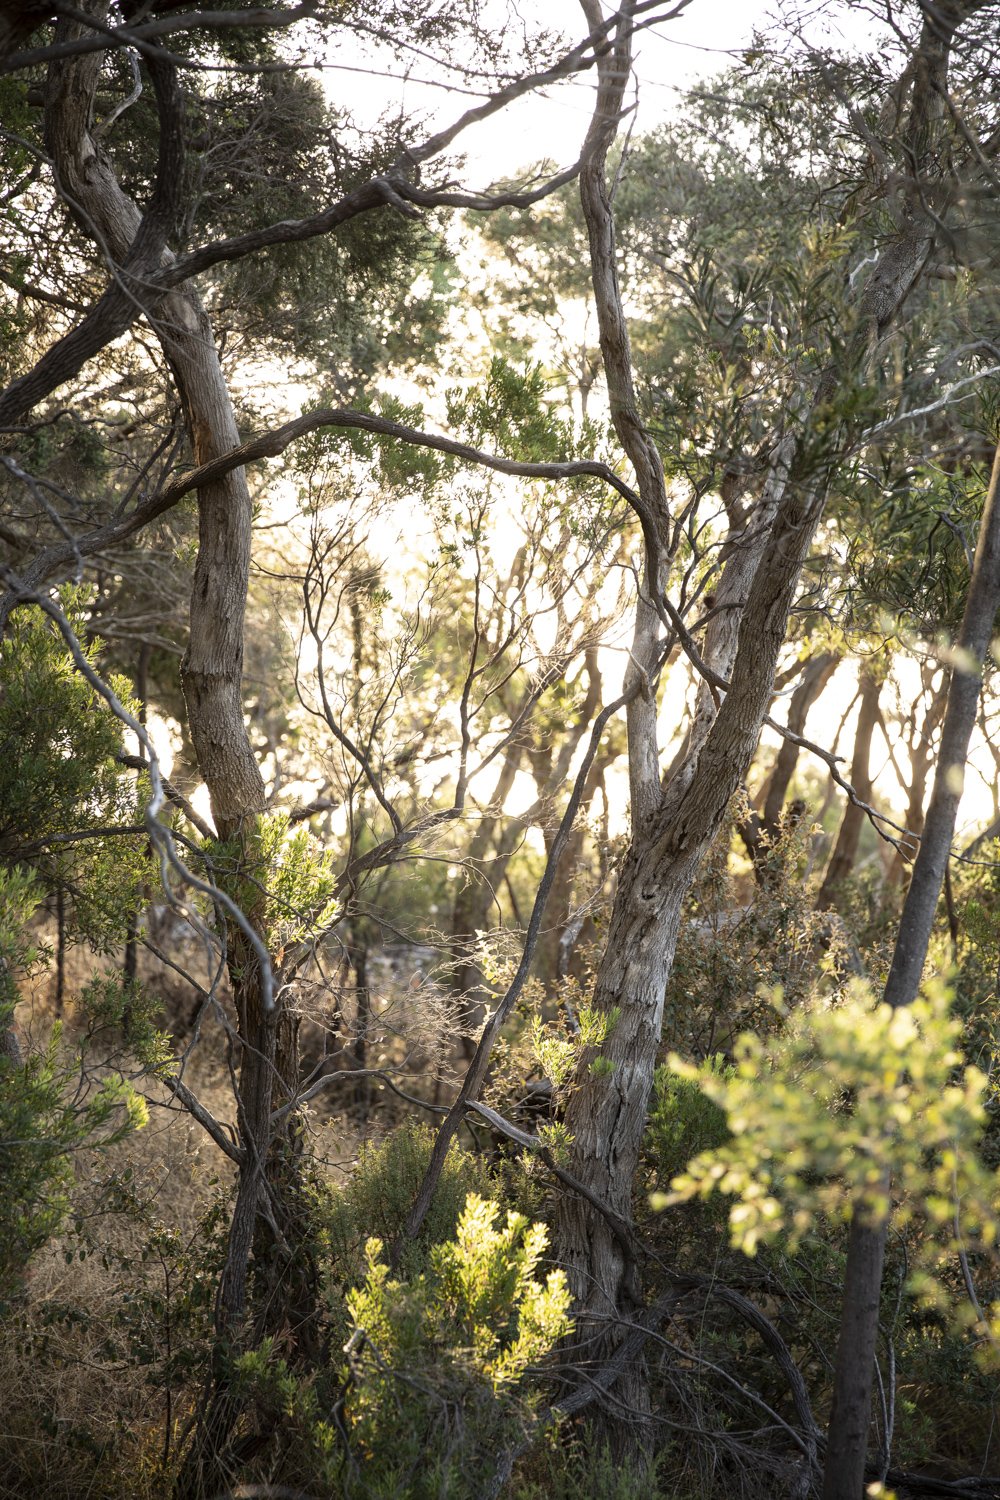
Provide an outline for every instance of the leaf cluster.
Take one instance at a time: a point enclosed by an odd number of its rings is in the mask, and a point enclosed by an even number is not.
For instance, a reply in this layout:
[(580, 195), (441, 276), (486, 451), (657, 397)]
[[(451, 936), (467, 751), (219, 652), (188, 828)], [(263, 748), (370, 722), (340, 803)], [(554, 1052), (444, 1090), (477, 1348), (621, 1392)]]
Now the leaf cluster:
[[(767, 1041), (746, 1033), (736, 1041), (734, 1070), (728, 1074), (670, 1059), (680, 1077), (697, 1082), (726, 1116), (733, 1137), (727, 1144), (699, 1154), (673, 1182), (667, 1203), (723, 1192), (733, 1199), (729, 1217), (732, 1243), (752, 1255), (759, 1243), (783, 1234), (793, 1250), (818, 1219), (846, 1220), (854, 1209), (873, 1223), (919, 1221), (950, 1244), (957, 1235), (990, 1245), (996, 1236), (996, 1181), (982, 1164), (978, 1150), (984, 1119), (985, 1075), (962, 1062), (960, 1021), (951, 1015), (944, 987), (936, 984), (910, 1007), (895, 1009), (875, 1001), (868, 985), (855, 979), (837, 1002), (806, 1005), (787, 1017), (785, 1031)], [(927, 1255), (935, 1255), (933, 1240), (927, 1240)]]
[[(116, 761), (122, 745), (122, 725), (78, 672), (60, 636), (38, 609), (24, 606), (13, 613), (0, 650), (0, 863), (33, 869), (43, 890), (66, 890), (74, 899), (74, 935), (104, 949), (122, 938), (128, 913), (134, 908), (146, 865), (142, 835), (104, 837), (103, 829), (137, 824), (141, 789)], [(79, 637), (85, 632), (84, 592), (64, 588), (62, 602)], [(127, 681), (115, 677), (110, 684), (126, 705), (135, 708)], [(83, 649), (93, 664), (98, 646), (95, 641)]]

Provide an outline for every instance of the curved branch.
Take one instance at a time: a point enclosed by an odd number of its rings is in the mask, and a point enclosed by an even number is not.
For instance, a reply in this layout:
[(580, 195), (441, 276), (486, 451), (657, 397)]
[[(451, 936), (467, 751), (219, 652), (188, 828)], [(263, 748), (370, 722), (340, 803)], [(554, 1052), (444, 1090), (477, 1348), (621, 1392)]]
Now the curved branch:
[[(415, 446), (425, 447), (510, 476), (554, 480), (591, 476), (610, 486), (638, 513), (638, 495), (607, 465), (597, 460), (526, 462), (508, 459), (436, 433), (430, 433), (353, 408), (324, 408), (298, 416), (270, 433), (264, 433), (188, 472), (163, 489), (146, 497), (127, 516), (113, 520), (70, 542), (55, 544), (44, 550), (22, 574), (23, 582), (35, 588), (68, 566), (75, 567), (80, 559), (114, 547), (174, 507), (187, 494), (251, 463), (280, 455), (296, 440), (324, 427), (365, 431)], [(6, 615), (0, 607), (0, 627)]]

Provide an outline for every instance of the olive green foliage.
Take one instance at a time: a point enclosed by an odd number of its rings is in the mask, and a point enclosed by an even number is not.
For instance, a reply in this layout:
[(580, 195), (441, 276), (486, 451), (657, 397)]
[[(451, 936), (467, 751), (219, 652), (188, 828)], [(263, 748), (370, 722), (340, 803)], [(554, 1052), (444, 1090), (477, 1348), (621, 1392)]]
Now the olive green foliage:
[(338, 907), (333, 894), (337, 875), (334, 853), (322, 850), (306, 824), (292, 830), (286, 813), (261, 815), (248, 842), (207, 840), (203, 848), (213, 875), (229, 896), (246, 911), (252, 911), (263, 939), (273, 954), (281, 954), (306, 940), (310, 934), (325, 928), (335, 917)]
[(138, 983), (123, 981), (116, 973), (94, 976), (82, 989), (76, 1002), (79, 1019), (85, 1026), (84, 1050), (99, 1050), (104, 1061), (122, 1051), (137, 1062), (145, 1074), (162, 1074), (171, 1067), (173, 1060), (172, 1037), (158, 1025), (159, 1009), (157, 1000)]
[[(0, 1179), (5, 1187), (0, 1195), (0, 1305), (18, 1289), (31, 1258), (59, 1229), (69, 1211), (73, 1179), (72, 1154), (85, 1148), (110, 1145), (147, 1123), (146, 1104), (120, 1072), (107, 1073), (93, 1084), (86, 1079), (84, 1052), (69, 1053), (63, 1048), (61, 1029), (57, 1024), (43, 1050), (29, 1053), (22, 1066), (0, 1055)], [(39, 962), (38, 952), (25, 936), (25, 928), (37, 904), (41, 890), (30, 873), (0, 868), (0, 1028), (10, 1026), (17, 997), (17, 978)], [(95, 981), (90, 994), (105, 1022), (114, 1014), (120, 1023), (122, 1006), (121, 987)], [(135, 1007), (136, 1027), (149, 1054), (162, 1064), (166, 1041), (154, 1032), (141, 1005)], [(111, 997), (117, 987), (118, 1005)]]
[[(700, 1081), (683, 1076), (664, 1065), (656, 1070), (645, 1147), (662, 1180), (671, 1180), (681, 1172), (693, 1158), (723, 1146), (730, 1138), (731, 1134), (725, 1113), (700, 1085)], [(705, 1074), (723, 1080), (731, 1079), (735, 1071), (720, 1058), (710, 1058), (704, 1065)]]
[[(891, 1215), (900, 1226), (918, 1218), (949, 1245), (956, 1239), (991, 1244), (996, 1237), (994, 1178), (979, 1159), (985, 1077), (975, 1067), (962, 1067), (961, 1022), (952, 1017), (941, 985), (907, 1007), (896, 1009), (875, 1001), (867, 984), (854, 980), (838, 1003), (812, 1004), (787, 1016), (785, 1032), (769, 1041), (744, 1033), (735, 1047), (735, 1068), (729, 1076), (671, 1059), (679, 1075), (698, 1083), (726, 1115), (733, 1138), (726, 1144), (698, 1155), (674, 1181), (666, 1204), (719, 1191), (734, 1198), (729, 1217), (733, 1242), (752, 1255), (759, 1243), (782, 1233), (792, 1249), (821, 1217), (844, 1221), (856, 1210), (877, 1224)], [(923, 1241), (922, 1258), (931, 1264), (937, 1253), (933, 1234)]]
[[(392, 1245), (402, 1231), (427, 1168), (435, 1134), (429, 1127), (412, 1125), (392, 1132), (381, 1145), (366, 1147), (346, 1184), (327, 1199), (322, 1215), (325, 1219), (323, 1256), (333, 1280), (341, 1286), (353, 1284), (363, 1274), (366, 1242), (373, 1237)], [(448, 1154), (436, 1192), (418, 1239), (401, 1246), (399, 1267), (406, 1275), (414, 1276), (426, 1267), (429, 1247), (453, 1236), (468, 1195), (492, 1196), (495, 1187), (483, 1160), (453, 1144)]]
[(997, 890), (1000, 847), (993, 840), (976, 855), (981, 865), (958, 871), (957, 898), (960, 914), (960, 940), (952, 982), (955, 990), (955, 1012), (964, 1019), (964, 1050), (969, 1059), (981, 1066), (992, 1081), (986, 1097), (987, 1125), (983, 1148), (984, 1157), (993, 1165), (1000, 1165), (1000, 1095), (995, 1084), (996, 1060), (1000, 1052), (1000, 1023), (996, 1003), (997, 972), (1000, 961), (1000, 919), (997, 914)]
[(781, 985), (784, 1006), (792, 1009), (816, 990), (830, 989), (842, 956), (842, 939), (825, 914), (814, 911), (814, 893), (808, 875), (811, 820), (785, 820), (774, 833), (762, 835), (767, 844), (759, 855), (767, 877), (763, 885), (737, 873), (734, 857), (735, 827), (748, 813), (744, 797), (736, 798), (727, 821), (706, 858), (687, 897), (665, 1003), (663, 1045), (699, 1059), (729, 1048), (740, 1030), (773, 1031), (781, 1022), (767, 1001), (771, 990)]
[(235, 1360), (238, 1387), (292, 1439), (293, 1471), (300, 1481), (330, 1495), (387, 1500), (435, 1500), (444, 1494), (455, 1500), (477, 1496), (506, 1447), (520, 1442), (530, 1425), (535, 1403), (525, 1379), (570, 1329), (568, 1287), (560, 1270), (535, 1277), (546, 1246), (547, 1230), (512, 1211), (498, 1228), (499, 1206), (469, 1192), (445, 1240), (423, 1249), (422, 1270), (395, 1279), (384, 1262), (382, 1240), (369, 1238), (358, 1266), (359, 1285), (330, 1292), (331, 1327), (341, 1330), (346, 1366), (309, 1377), (288, 1363), (271, 1339)]
[[(424, 221), (382, 212), (342, 223), (337, 232), (270, 247), (266, 256), (248, 256), (210, 272), (217, 327), (232, 327), (262, 350), (342, 364), (347, 375), (381, 366), (389, 353), (397, 368), (427, 356), (440, 333), (449, 300), (448, 255), (441, 238)], [(402, 148), (398, 121), (385, 121), (376, 132), (361, 136), (328, 101), (321, 83), (304, 71), (275, 65), (274, 41), (248, 32), (240, 41), (243, 52), (266, 58), (261, 72), (243, 69), (210, 75), (194, 68), (182, 75), (185, 92), (185, 213), (179, 236), (188, 248), (283, 220), (306, 219), (388, 168)], [(151, 191), (158, 131), (153, 91), (147, 89), (108, 138), (122, 186), (141, 202)], [(132, 88), (126, 58), (112, 54), (111, 98)], [(217, 41), (231, 48), (235, 33), (224, 39), (216, 32)]]
[(347, 1346), (353, 1380), (344, 1405), (351, 1440), (381, 1474), (375, 1484), (364, 1484), (362, 1492), (387, 1496), (478, 1495), (504, 1447), (522, 1436), (531, 1408), (518, 1391), (519, 1380), (569, 1332), (569, 1294), (562, 1271), (551, 1271), (543, 1283), (534, 1278), (548, 1238), (545, 1229), (512, 1212), (498, 1229), (499, 1207), (470, 1194), (453, 1239), (432, 1249), (428, 1272), (406, 1286), (392, 1279), (381, 1258), (382, 1242), (372, 1239), (367, 1246), (368, 1270), (364, 1284), (346, 1297), (355, 1330)]
[(39, 949), (27, 936), (27, 926), (41, 899), (41, 891), (36, 878), (31, 872), (21, 869), (5, 869), (0, 865), (0, 1003), (10, 1009), (18, 999), (17, 978), (19, 973), (27, 973), (38, 964), (42, 956)]
[(533, 460), (566, 458), (568, 429), (564, 420), (557, 418), (545, 403), (545, 378), (538, 364), (519, 369), (501, 356), (494, 356), (485, 379), (481, 384), (453, 389), (447, 393), (446, 407), (449, 426), (463, 435), (468, 442), (481, 445), (487, 441), (516, 457)]
[(636, 1468), (622, 1462), (584, 1433), (569, 1433), (554, 1427), (515, 1469), (508, 1492), (513, 1500), (578, 1500), (585, 1495), (588, 1500), (652, 1500), (659, 1496), (688, 1500), (669, 1483), (670, 1461), (659, 1455), (651, 1466)]
[[(0, 1025), (10, 1026), (19, 996), (19, 983), (45, 956), (27, 935), (27, 925), (48, 890), (69, 891), (74, 901), (67, 936), (106, 949), (119, 940), (136, 898), (143, 865), (140, 840), (101, 840), (98, 829), (136, 819), (138, 794), (114, 759), (121, 745), (121, 724), (76, 669), (62, 640), (39, 610), (16, 610), (0, 651)], [(8, 1059), (0, 1060), (0, 1174), (5, 1184), (0, 1215), (0, 1297), (11, 1295), (31, 1257), (57, 1230), (68, 1212), (74, 1151), (113, 1142), (146, 1123), (146, 1106), (118, 1066), (107, 1072), (110, 1055), (103, 1051), (99, 1076), (89, 1075), (91, 1045), (98, 1034), (113, 1030), (145, 1067), (162, 1068), (168, 1055), (167, 1039), (157, 1031), (145, 996), (110, 979), (95, 979), (83, 992), (78, 1005), (87, 1034), (81, 1048), (64, 1050), (58, 1026), (41, 1052), (30, 1052), (21, 1068)], [(81, 593), (65, 589), (63, 601), (79, 634), (83, 629)], [(53, 837), (69, 832), (97, 835), (61, 846)], [(118, 680), (114, 687), (128, 701), (128, 685)]]
[[(980, 432), (1000, 427), (985, 418), (982, 405), (962, 410), (968, 426), (956, 435), (956, 442), (974, 444), (976, 452), (971, 458), (951, 463), (946, 471), (935, 466), (914, 466), (904, 449), (883, 445), (876, 473), (859, 477), (856, 498), (851, 504), (851, 525), (844, 530), (847, 543), (844, 606), (857, 619), (867, 617), (941, 647), (958, 631), (968, 586), (969, 565), (964, 538), (975, 535), (990, 468), (983, 460)], [(985, 397), (996, 382), (983, 382), (982, 393)]]
[[(565, 1090), (571, 1079), (581, 1055), (588, 1048), (599, 1049), (613, 1029), (620, 1015), (618, 1008), (602, 1011), (584, 1003), (576, 1011), (576, 1025), (572, 1035), (563, 1016), (557, 1021), (546, 1021), (540, 1016), (534, 1015), (529, 1022), (529, 1035), (533, 1054), (538, 1065), (557, 1093)], [(592, 1068), (604, 1059), (593, 1058)]]
[[(0, 1307), (19, 1290), (30, 1260), (58, 1231), (70, 1210), (73, 1179), (72, 1153), (89, 1147), (111, 1145), (148, 1121), (145, 1103), (121, 1074), (111, 1074), (89, 1089), (81, 1075), (80, 1060), (63, 1054), (61, 1029), (57, 1024), (45, 1049), (31, 1053), (20, 1067), (10, 1058), (0, 1057), (0, 1179), (4, 1186), (0, 1199)], [(10, 932), (24, 908), (19, 892), (11, 892), (11, 878), (0, 870), (0, 948), (5, 958), (18, 939), (11, 940)], [(13, 1003), (0, 1000), (0, 1026), (10, 1024)]]
[[(145, 866), (143, 834), (101, 838), (102, 828), (138, 824), (140, 803), (136, 781), (115, 762), (122, 745), (122, 727), (107, 705), (78, 672), (60, 635), (40, 611), (25, 606), (14, 612), (0, 648), (0, 862), (33, 868), (43, 890), (63, 889), (71, 893), (74, 904), (73, 935), (103, 950), (122, 938), (128, 913), (134, 909)], [(62, 602), (79, 638), (85, 633), (84, 592), (65, 588)], [(127, 706), (132, 706), (129, 683), (115, 677), (110, 684)], [(97, 643), (83, 648), (91, 663), (96, 659)], [(83, 837), (64, 842), (67, 833)]]

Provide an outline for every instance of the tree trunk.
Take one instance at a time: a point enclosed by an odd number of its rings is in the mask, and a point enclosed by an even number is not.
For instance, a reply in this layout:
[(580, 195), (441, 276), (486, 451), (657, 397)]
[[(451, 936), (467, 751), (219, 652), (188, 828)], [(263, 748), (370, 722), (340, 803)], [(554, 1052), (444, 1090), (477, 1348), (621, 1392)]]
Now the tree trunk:
[[(970, 742), (978, 709), (981, 673), (1000, 602), (1000, 450), (998, 446), (984, 512), (970, 586), (956, 653), (961, 661), (974, 663), (974, 668), (956, 667), (950, 679), (940, 755), (924, 832), (904, 906), (884, 998), (893, 1008), (911, 1004), (917, 995), (952, 842)], [(851, 1229), (822, 1500), (860, 1500), (863, 1490), (882, 1267), (888, 1224), (873, 1226), (856, 1214)]]
[[(819, 655), (809, 662), (789, 701), (787, 722), (789, 729), (799, 736), (804, 735), (808, 715), (838, 667), (841, 658), (831, 651)], [(781, 745), (767, 783), (761, 816), (764, 829), (773, 836), (777, 829), (784, 804), (798, 761), (799, 747), (792, 739), (784, 739)]]
[(887, 885), (892, 886), (903, 882), (906, 867), (916, 855), (924, 825), (924, 809), (927, 785), (933, 765), (933, 740), (946, 708), (948, 680), (945, 674), (922, 721), (919, 732), (911, 737), (908, 752), (910, 779), (905, 827), (913, 840), (901, 840), (893, 855), (887, 875)]
[[(595, 1008), (613, 1017), (606, 1043), (583, 1054), (565, 1121), (573, 1139), (571, 1171), (623, 1219), (630, 1220), (632, 1185), (637, 1168), (662, 1021), (666, 987), (674, 957), (682, 904), (700, 863), (720, 827), (752, 759), (769, 703), (775, 668), (795, 587), (822, 505), (803, 484), (788, 485), (776, 518), (772, 549), (757, 570), (741, 620), (739, 650), (728, 691), (698, 757), (696, 773), (668, 784), (656, 816), (644, 826), (633, 825), (632, 843), (621, 874), (595, 990)], [(585, 1202), (569, 1196), (560, 1205), (557, 1223), (559, 1254), (583, 1313), (582, 1325), (605, 1322), (635, 1300), (637, 1288), (623, 1284), (625, 1268), (620, 1242)], [(600, 1338), (592, 1346), (598, 1359), (608, 1352)], [(630, 1405), (641, 1405), (637, 1391), (628, 1392)]]
[[(785, 799), (797, 765), (800, 746), (792, 739), (786, 737), (782, 742), (773, 767), (756, 801), (763, 809), (760, 814), (753, 806), (737, 827), (752, 861), (755, 881), (763, 889), (771, 888), (780, 875), (780, 866), (773, 854), (774, 845), (780, 836)], [(803, 736), (809, 711), (820, 695), (839, 664), (840, 656), (826, 651), (807, 663), (789, 702), (786, 724), (793, 735)], [(797, 802), (796, 813), (805, 812), (805, 803)]]
[[(245, 902), (245, 891), (261, 878), (256, 827), (266, 805), (263, 781), (244, 725), (242, 691), (243, 629), (251, 550), (251, 500), (243, 468), (198, 489), (199, 545), (191, 596), (189, 644), (182, 664), (182, 685), (199, 769), (208, 788), (216, 828), (226, 848), (217, 873), (223, 888), (244, 893), (244, 914), (257, 934), (263, 934), (263, 896)], [(295, 1133), (291, 1113), (276, 1133), (271, 1120), (273, 1105), (286, 1102), (297, 1084), (297, 1019), (281, 1004), (267, 1008), (257, 955), (242, 928), (227, 919), (225, 937), (242, 1049), (236, 1115), (244, 1153), (217, 1308), (218, 1333), (227, 1344), (245, 1339), (249, 1264), (255, 1247), (264, 1264), (278, 1253), (273, 1231), (260, 1215), (267, 1194), (270, 1219), (289, 1246), (295, 1242), (280, 1221)], [(130, 258), (146, 220), (117, 182), (111, 164), (88, 128), (101, 62), (101, 53), (53, 63), (49, 75), (46, 128), (62, 192), (83, 226), (120, 265)], [(238, 446), (240, 437), (208, 314), (194, 289), (179, 289), (165, 294), (149, 315), (179, 392), (195, 465), (202, 465)], [(197, 1494), (236, 1415), (223, 1378), (181, 1490)], [(161, 136), (169, 130), (173, 69), (158, 61), (159, 96), (171, 96), (161, 110)], [(74, 22), (61, 22), (56, 37), (68, 41), (80, 30)], [(267, 1296), (269, 1325), (280, 1322), (279, 1304)], [(287, 1284), (277, 1268), (269, 1280), (271, 1293)], [(101, 20), (107, 5), (93, 5), (89, 13)]]
[[(728, 691), (706, 681), (683, 755), (661, 789), (653, 682), (663, 648), (659, 630), (670, 536), (670, 512), (660, 457), (640, 417), (633, 383), (628, 333), (618, 281), (614, 223), (604, 165), (622, 110), (629, 69), (631, 4), (625, 4), (609, 51), (599, 59), (599, 90), (580, 180), (612, 419), (619, 440), (635, 470), (647, 565), (639, 598), (627, 682), (639, 687), (628, 708), (632, 842), (622, 873), (594, 993), (597, 1006), (609, 1015), (609, 1033), (597, 1056), (590, 1048), (581, 1059), (567, 1113), (573, 1176), (628, 1222), (681, 906), (692, 879), (748, 769), (770, 700), (774, 674), (801, 568), (822, 513), (827, 483), (851, 434), (833, 406), (846, 382), (867, 365), (926, 263), (935, 228), (916, 204), (907, 204), (896, 236), (884, 247), (859, 299), (857, 327), (844, 354), (821, 374), (811, 400), (805, 392), (786, 429), (774, 438), (770, 469), (755, 509), (734, 542), (719, 589), (733, 596), (735, 628), (718, 629), (717, 661), (732, 660)], [(566, 1196), (557, 1209), (556, 1256), (567, 1268), (578, 1309), (577, 1329), (590, 1358), (601, 1361), (615, 1341), (613, 1320), (632, 1305), (639, 1294), (619, 1240), (581, 1198)], [(616, 1384), (616, 1397), (641, 1413), (646, 1401), (640, 1375)], [(613, 1444), (624, 1453), (641, 1437), (634, 1423), (610, 1423)], [(922, 129), (929, 101), (915, 87), (909, 126)], [(592, 29), (602, 20), (599, 0), (580, 0)]]
[[(850, 777), (852, 786), (862, 801), (870, 803), (872, 794), (871, 763), (871, 748), (874, 731), (878, 723), (879, 702), (883, 681), (865, 663), (860, 671), (860, 704), (854, 742)], [(836, 841), (816, 902), (816, 910), (826, 910), (836, 907), (841, 887), (851, 874), (856, 862), (862, 831), (867, 815), (854, 801), (847, 802)]]

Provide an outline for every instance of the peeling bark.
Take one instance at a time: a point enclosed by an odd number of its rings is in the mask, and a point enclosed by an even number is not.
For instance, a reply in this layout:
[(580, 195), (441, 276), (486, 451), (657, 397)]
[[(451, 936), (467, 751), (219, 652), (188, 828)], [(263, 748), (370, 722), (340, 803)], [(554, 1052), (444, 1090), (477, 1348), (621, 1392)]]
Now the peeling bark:
[[(858, 302), (857, 328), (837, 365), (829, 365), (774, 439), (763, 495), (734, 541), (716, 594), (734, 607), (719, 614), (706, 641), (707, 666), (718, 676), (703, 683), (684, 750), (661, 787), (651, 671), (661, 649), (659, 605), (670, 533), (670, 515), (659, 456), (639, 417), (632, 379), (627, 329), (617, 279), (613, 215), (605, 175), (606, 155), (620, 118), (629, 66), (630, 4), (622, 7), (613, 47), (599, 62), (600, 88), (580, 181), (612, 416), (618, 438), (635, 471), (647, 564), (636, 612), (630, 678), (645, 688), (628, 709), (632, 840), (621, 874), (595, 990), (595, 1006), (611, 1017), (607, 1040), (582, 1056), (565, 1120), (572, 1137), (571, 1173), (628, 1223), (661, 1026), (666, 985), (673, 965), (682, 902), (755, 753), (801, 569), (823, 511), (826, 491), (853, 434), (833, 405), (843, 384), (865, 368), (925, 266), (936, 227), (915, 203), (904, 203), (896, 236), (883, 248)], [(614, 1319), (627, 1318), (641, 1296), (617, 1238), (581, 1197), (565, 1197), (559, 1206), (556, 1228), (557, 1257), (567, 1269), (578, 1308), (577, 1332), (589, 1358), (599, 1362), (615, 1342)], [(617, 1390), (639, 1421), (608, 1423), (608, 1436), (623, 1454), (642, 1446), (641, 1414), (649, 1397), (638, 1369)], [(580, 0), (592, 29), (602, 20), (598, 0)], [(910, 109), (911, 122), (925, 106), (922, 99)]]

